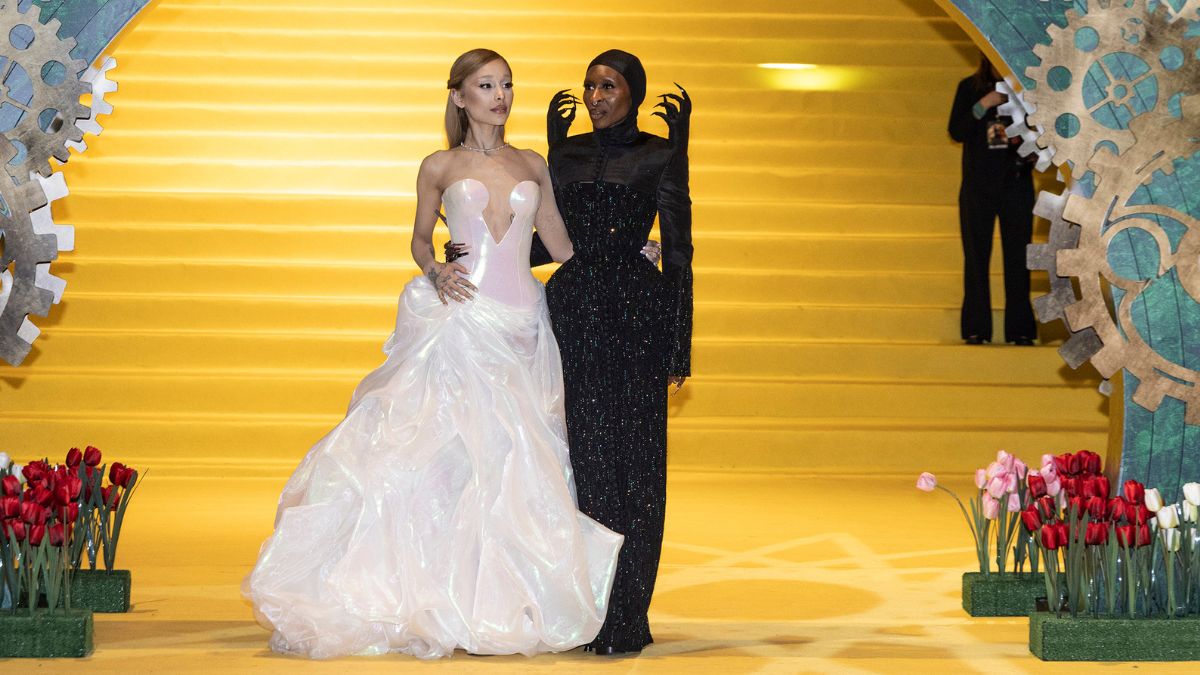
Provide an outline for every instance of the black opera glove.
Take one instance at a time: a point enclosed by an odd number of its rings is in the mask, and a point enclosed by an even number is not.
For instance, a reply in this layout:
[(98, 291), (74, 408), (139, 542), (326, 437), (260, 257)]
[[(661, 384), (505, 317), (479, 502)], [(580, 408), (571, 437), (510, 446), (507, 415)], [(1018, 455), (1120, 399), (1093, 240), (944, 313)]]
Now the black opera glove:
[(686, 152), (687, 148), (690, 129), (690, 116), (692, 109), (691, 99), (684, 88), (675, 83), (681, 94), (663, 94), (659, 96), (662, 100), (653, 107), (664, 109), (651, 114), (661, 117), (667, 124), (669, 131), (668, 138), (673, 149), (681, 149)]
[(462, 251), (465, 244), (449, 241), (444, 245), (445, 257), (446, 262), (449, 263), (468, 255), (468, 253)]
[(575, 118), (577, 105), (580, 101), (567, 90), (561, 90), (552, 97), (547, 111), (547, 135), (548, 147), (552, 147), (566, 138), (570, 127)]

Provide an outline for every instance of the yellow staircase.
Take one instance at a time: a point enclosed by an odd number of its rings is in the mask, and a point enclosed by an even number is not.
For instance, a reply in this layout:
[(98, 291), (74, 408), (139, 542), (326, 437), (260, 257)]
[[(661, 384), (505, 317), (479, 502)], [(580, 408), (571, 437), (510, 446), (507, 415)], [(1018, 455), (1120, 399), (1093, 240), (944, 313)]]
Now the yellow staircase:
[[(416, 271), (407, 251), (418, 160), (444, 143), (440, 129), (449, 63), (465, 49), (488, 45), (509, 57), (518, 89), (508, 140), (544, 152), (544, 109), (552, 91), (577, 84), (593, 54), (616, 45), (643, 57), (654, 94), (685, 83), (695, 100), (691, 154), (696, 254), (695, 376), (672, 402), (672, 466), (811, 471), (968, 470), (1001, 446), (1028, 455), (1103, 445), (1106, 407), (1088, 376), (1068, 372), (1052, 348), (963, 347), (956, 338), (961, 259), (956, 220), (958, 149), (945, 137), (945, 119), (955, 83), (972, 69), (975, 50), (931, 0), (748, 0), (736, 4), (704, 0), (609, 3), (579, 11), (548, 0), (396, 3), (392, 0), (165, 0), (153, 5), (116, 46), (118, 91), (103, 137), (64, 168), (73, 194), (55, 206), (56, 220), (77, 226), (77, 249), (55, 267), (70, 284), (23, 368), (0, 368), (0, 448), (24, 457), (92, 442), (144, 466), (247, 465), (283, 471), (340, 418), (356, 381), (381, 361), (380, 345), (392, 327), (396, 295)], [(809, 71), (764, 70), (759, 63), (814, 63)], [(664, 134), (662, 124), (643, 110), (643, 128)]]

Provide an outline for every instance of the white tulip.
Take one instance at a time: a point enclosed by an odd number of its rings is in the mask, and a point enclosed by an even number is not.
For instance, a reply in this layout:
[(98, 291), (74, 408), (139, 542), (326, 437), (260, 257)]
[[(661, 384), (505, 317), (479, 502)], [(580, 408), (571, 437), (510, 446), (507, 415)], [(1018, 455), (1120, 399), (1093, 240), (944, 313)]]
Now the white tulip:
[(1200, 507), (1188, 501), (1184, 501), (1182, 504), (1184, 517), (1184, 520), (1188, 522), (1193, 523), (1200, 521)]
[(24, 465), (18, 464), (13, 464), (11, 470), (11, 475), (15, 476), (18, 480), (23, 487), (27, 482), (23, 472)]
[(1161, 530), (1163, 538), (1164, 545), (1167, 550), (1172, 552), (1179, 551), (1182, 537), (1178, 529), (1171, 528), (1169, 529)]
[(0, 451), (0, 469), (5, 469), (9, 467), (12, 463), (10, 456), (6, 453)]
[(1195, 506), (1200, 506), (1200, 483), (1194, 482), (1184, 484), (1182, 490), (1186, 501)]
[(1163, 508), (1163, 501), (1160, 492), (1156, 487), (1145, 491), (1144, 502), (1148, 509), (1153, 512), (1156, 512)]
[(1158, 510), (1156, 517), (1159, 527), (1163, 529), (1169, 529), (1178, 527), (1179, 523), (1178, 513), (1176, 509), (1177, 505), (1172, 504)]

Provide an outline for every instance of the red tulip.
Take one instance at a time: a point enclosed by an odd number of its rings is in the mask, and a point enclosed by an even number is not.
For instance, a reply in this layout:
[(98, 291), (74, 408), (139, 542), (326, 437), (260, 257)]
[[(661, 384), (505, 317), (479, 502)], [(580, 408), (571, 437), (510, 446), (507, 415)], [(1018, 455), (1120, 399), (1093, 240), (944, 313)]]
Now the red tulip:
[(1059, 479), (1062, 486), (1062, 490), (1066, 493), (1068, 497), (1079, 496), (1080, 488), (1080, 479), (1077, 477), (1063, 477)]
[(1056, 517), (1058, 510), (1054, 497), (1044, 496), (1036, 500), (1041, 514), (1044, 519), (1051, 519)]
[(15, 519), (8, 519), (4, 521), (4, 534), (7, 535), (11, 534), (18, 542), (22, 542), (26, 539), (27, 528), (23, 520)]
[(1104, 519), (1107, 511), (1107, 504), (1105, 500), (1098, 496), (1092, 496), (1086, 500), (1086, 509), (1091, 521), (1100, 521)]
[(1144, 503), (1132, 504), (1127, 504), (1127, 516), (1130, 522), (1136, 525), (1145, 525), (1155, 516)]
[(10, 496), (14, 497), (20, 495), (21, 491), (21, 484), (18, 478), (12, 475), (7, 475), (0, 482), (0, 492), (5, 496)]
[(1114, 497), (1108, 501), (1106, 517), (1114, 522), (1125, 520), (1128, 516), (1128, 504), (1122, 497)]
[(53, 494), (55, 505), (60, 507), (72, 502), (73, 500), (71, 494), (70, 486), (60, 483), (53, 488)]
[(18, 516), (20, 512), (20, 499), (16, 496), (5, 496), (0, 498), (0, 518), (13, 518)]
[(1070, 532), (1066, 523), (1062, 522), (1054, 523), (1055, 534), (1060, 547), (1068, 547), (1070, 544)]
[(93, 446), (87, 446), (83, 456), (84, 463), (89, 466), (95, 466), (99, 464), (101, 460), (101, 451)]
[(1034, 473), (1030, 473), (1027, 479), (1031, 497), (1036, 499), (1046, 495), (1046, 481), (1044, 477), (1039, 474)]
[(23, 521), (30, 524), (39, 524), (45, 522), (44, 509), (38, 503), (31, 501), (26, 501), (21, 503), (20, 508), (20, 515)]
[(39, 460), (30, 462), (23, 468), (23, 475), (26, 479), (27, 483), (32, 485), (41, 483), (50, 472), (50, 466), (44, 461)]
[(1027, 531), (1032, 532), (1038, 531), (1042, 524), (1042, 519), (1035, 506), (1030, 506), (1021, 512), (1021, 519), (1024, 526)]
[(1076, 519), (1081, 519), (1086, 510), (1085, 502), (1081, 496), (1073, 496), (1068, 498), (1067, 507), (1067, 516), (1073, 514)]
[(39, 546), (45, 537), (47, 529), (43, 523), (38, 525), (34, 525), (29, 528), (28, 539), (31, 546)]
[(1044, 525), (1040, 531), (1040, 539), (1043, 547), (1048, 550), (1056, 550), (1061, 543), (1058, 539), (1057, 534), (1057, 529), (1051, 525)]
[(110, 509), (116, 509), (120, 503), (120, 495), (118, 491), (111, 486), (100, 489), (103, 503)]
[(1134, 525), (1122, 525), (1116, 527), (1116, 533), (1118, 541), (1121, 546), (1128, 547), (1136, 545), (1136, 540), (1135, 533), (1136, 529)]
[(1099, 475), (1094, 478), (1094, 484), (1096, 495), (1106, 500), (1109, 499), (1111, 492), (1111, 486), (1108, 478), (1103, 475)]
[(69, 489), (71, 500), (76, 500), (79, 498), (83, 485), (83, 481), (77, 476), (71, 475), (64, 478), (62, 482), (69, 487)]
[(1123, 495), (1127, 501), (1137, 504), (1143, 503), (1144, 499), (1145, 490), (1143, 485), (1139, 482), (1135, 480), (1127, 480), (1123, 485)]
[(83, 456), (81, 451), (77, 448), (71, 448), (66, 455), (66, 465), (75, 470), (81, 463)]
[(73, 502), (60, 509), (59, 514), (60, 520), (69, 523), (76, 521), (79, 518), (80, 506), (78, 502)]
[(31, 498), (35, 502), (42, 506), (48, 506), (53, 502), (54, 494), (51, 490), (43, 486), (38, 486), (31, 491), (27, 491), (27, 499)]
[(1072, 453), (1064, 453), (1053, 457), (1053, 462), (1056, 472), (1061, 477), (1065, 477), (1073, 475), (1075, 473), (1071, 469), (1071, 463)]
[(1149, 545), (1152, 541), (1149, 526), (1145, 524), (1137, 526), (1137, 546), (1140, 547)]
[(1102, 461), (1100, 456), (1096, 453), (1085, 450), (1077, 453), (1080, 458), (1083, 471), (1092, 474), (1099, 474), (1101, 471)]
[(136, 472), (128, 467), (118, 462), (114, 462), (109, 473), (109, 479), (112, 484), (122, 486), (120, 487), (128, 488), (132, 485), (136, 478)]
[(62, 524), (55, 524), (49, 528), (48, 533), (51, 546), (58, 547), (63, 544), (65, 537), (64, 528)]

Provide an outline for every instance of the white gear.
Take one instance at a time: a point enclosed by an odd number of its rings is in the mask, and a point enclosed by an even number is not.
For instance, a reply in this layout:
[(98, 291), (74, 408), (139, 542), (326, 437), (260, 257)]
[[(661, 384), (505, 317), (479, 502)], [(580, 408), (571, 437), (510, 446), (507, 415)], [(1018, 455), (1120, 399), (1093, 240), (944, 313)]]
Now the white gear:
[[(89, 116), (85, 119), (79, 121), (77, 125), (84, 133), (96, 136), (102, 135), (103, 127), (97, 120), (98, 115), (107, 115), (113, 112), (113, 105), (106, 100), (106, 95), (117, 91), (118, 87), (117, 83), (108, 77), (108, 72), (116, 67), (117, 63), (114, 57), (106, 57), (99, 69), (91, 66), (80, 79), (91, 87), (92, 96)], [(68, 147), (81, 153), (86, 151), (87, 145), (85, 140), (67, 141)]]
[(1054, 153), (1054, 148), (1042, 148), (1037, 145), (1037, 139), (1045, 130), (1040, 127), (1033, 128), (1028, 124), (1027, 115), (1033, 111), (1033, 107), (1026, 101), (1022, 93), (1017, 90), (1011, 80), (1007, 78), (996, 83), (996, 91), (1007, 96), (1007, 101), (998, 107), (997, 114), (1010, 117), (1013, 121), (1004, 131), (1008, 137), (1021, 137), (1023, 142), (1018, 148), (1019, 155), (1027, 157), (1036, 154), (1035, 170), (1044, 171), (1050, 167)]

